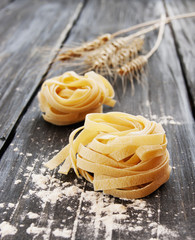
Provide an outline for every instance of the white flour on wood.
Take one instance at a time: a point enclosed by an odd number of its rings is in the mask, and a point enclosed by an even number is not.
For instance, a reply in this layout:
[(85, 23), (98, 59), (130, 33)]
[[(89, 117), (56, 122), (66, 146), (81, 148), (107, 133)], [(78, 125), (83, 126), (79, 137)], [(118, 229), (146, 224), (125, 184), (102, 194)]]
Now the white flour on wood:
[(17, 231), (16, 227), (12, 226), (9, 222), (3, 221), (5, 222), (0, 223), (0, 235), (3, 239), (4, 236), (10, 235), (14, 235)]
[(157, 122), (162, 124), (163, 125), (169, 125), (167, 124), (176, 125), (181, 125), (182, 123), (178, 121), (175, 120), (174, 117), (170, 116), (170, 115), (159, 117), (156, 115), (151, 115), (151, 117), (150, 115), (151, 119), (157, 121)]
[[(84, 187), (83, 182), (79, 184), (77, 178), (71, 182), (63, 182), (58, 179), (53, 177), (43, 168), (39, 169), (39, 173), (33, 173), (34, 167), (29, 166), (27, 169), (26, 176), (30, 177), (32, 184), (31, 188), (22, 197), (22, 199), (33, 199), (33, 201), (38, 201), (40, 207), (34, 212), (24, 210), (23, 219), (28, 218), (31, 223), (26, 228), (26, 233), (35, 237), (40, 236), (45, 240), (47, 240), (51, 233), (54, 237), (70, 238), (74, 239), (76, 235), (77, 227), (92, 232), (94, 237), (98, 239), (103, 230), (106, 239), (112, 239), (113, 230), (125, 232), (129, 235), (129, 232), (136, 233), (147, 232), (151, 235), (151, 239), (160, 236), (167, 235), (167, 233), (174, 238), (176, 236), (176, 232), (166, 228), (153, 220), (156, 216), (154, 208), (143, 199), (129, 200), (121, 200), (119, 204), (115, 198), (103, 194), (102, 192), (98, 192), (86, 190), (84, 192)], [(55, 223), (54, 216), (55, 207), (57, 203), (62, 205), (64, 211), (70, 214), (69, 217), (64, 216), (65, 220), (61, 219), (57, 229), (52, 226)], [(9, 223), (4, 222), (0, 224), (3, 226), (2, 234), (14, 234), (18, 231), (15, 226), (8, 225)], [(72, 229), (68, 229), (66, 225), (66, 218), (68, 219), (73, 218), (73, 222)], [(63, 205), (64, 200), (67, 203), (71, 203), (72, 201), (79, 202), (79, 206), (75, 206)], [(46, 205), (50, 207), (49, 215), (45, 219), (44, 212)], [(1, 203), (0, 207), (5, 208), (9, 208), (13, 207), (11, 203), (9, 204)], [(43, 218), (45, 222), (45, 226), (39, 226), (39, 222)], [(14, 182), (20, 183), (19, 179)], [(23, 226), (22, 222), (18, 227)]]

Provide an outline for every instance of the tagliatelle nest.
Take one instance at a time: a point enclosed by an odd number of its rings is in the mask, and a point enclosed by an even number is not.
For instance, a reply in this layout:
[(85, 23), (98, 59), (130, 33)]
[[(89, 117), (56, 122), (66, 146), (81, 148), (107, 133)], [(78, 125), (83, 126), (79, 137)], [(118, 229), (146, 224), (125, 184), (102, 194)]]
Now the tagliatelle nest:
[[(139, 80), (149, 59), (154, 53), (158, 48), (161, 42), (163, 35), (165, 25), (173, 20), (185, 18), (190, 17), (195, 17), (195, 12), (187, 14), (184, 14), (166, 18), (163, 14), (160, 20), (159, 19), (139, 24), (112, 34), (108, 33), (98, 37), (92, 41), (85, 43), (80, 46), (75, 48), (71, 48), (64, 52), (59, 55), (58, 60), (62, 61), (66, 61), (75, 60), (76, 62), (71, 65), (70, 61), (69, 66), (79, 66), (82, 68), (86, 69), (86, 71), (93, 70), (101, 74), (111, 75), (115, 80), (119, 75), (124, 83), (127, 78), (131, 81), (132, 89), (133, 87), (133, 79)], [(143, 55), (142, 54), (143, 47), (146, 34), (152, 31), (159, 28), (159, 33), (155, 44), (151, 50), (147, 53)], [(127, 36), (121, 37), (121, 35), (134, 31), (141, 28), (142, 29), (134, 33)]]
[(116, 101), (113, 99), (114, 95), (114, 91), (111, 85), (105, 78), (98, 74), (92, 71), (87, 73), (83, 76), (81, 76), (72, 71), (71, 72), (67, 72), (60, 76), (56, 77), (50, 79), (45, 81), (42, 85), (41, 90), (38, 95), (39, 103), (43, 118), (47, 121), (56, 125), (67, 125), (82, 121), (85, 119), (86, 114), (91, 113), (101, 113), (103, 108), (102, 105), (104, 104), (113, 107)]
[[(93, 184), (95, 190), (102, 190), (107, 194), (122, 198), (141, 198), (147, 196), (153, 192), (169, 179), (171, 169), (169, 166), (169, 154), (167, 150), (167, 141), (166, 136), (161, 124), (148, 120), (141, 116), (134, 116), (129, 114), (118, 112), (112, 112), (104, 114), (98, 113), (87, 114), (84, 126), (77, 129), (72, 132), (69, 137), (69, 144), (62, 149), (55, 157), (45, 164), (48, 168), (53, 169), (62, 163), (59, 173), (67, 174), (72, 166), (77, 176), (81, 175)], [(78, 132), (80, 133), (75, 137)]]

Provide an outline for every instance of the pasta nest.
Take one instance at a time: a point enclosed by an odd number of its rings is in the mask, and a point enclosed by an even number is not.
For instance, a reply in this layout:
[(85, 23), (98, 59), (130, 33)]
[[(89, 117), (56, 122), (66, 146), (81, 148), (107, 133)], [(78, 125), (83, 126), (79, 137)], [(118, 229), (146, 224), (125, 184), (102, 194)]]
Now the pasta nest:
[(115, 100), (113, 100), (114, 95), (114, 91), (111, 85), (105, 78), (98, 74), (92, 71), (87, 73), (83, 76), (81, 76), (72, 71), (65, 73), (62, 75), (45, 81), (42, 86), (38, 96), (40, 108), (43, 114), (43, 118), (47, 121), (56, 125), (67, 125), (79, 122), (85, 119), (86, 114), (91, 113), (101, 113), (103, 104), (113, 107), (115, 104)]
[(171, 169), (169, 165), (169, 154), (167, 148), (167, 141), (164, 129), (161, 124), (148, 120), (141, 116), (134, 116), (126, 113), (116, 112), (104, 113), (99, 113), (87, 114), (84, 126), (73, 131), (70, 135), (68, 144), (55, 156), (50, 161), (46, 163), (46, 166), (53, 169), (65, 161), (59, 170), (60, 173), (67, 174), (72, 166), (77, 176), (81, 175), (89, 181), (93, 183), (95, 190), (102, 190), (106, 193), (117, 197), (130, 199), (135, 198), (141, 198), (147, 196), (153, 192), (169, 179)]

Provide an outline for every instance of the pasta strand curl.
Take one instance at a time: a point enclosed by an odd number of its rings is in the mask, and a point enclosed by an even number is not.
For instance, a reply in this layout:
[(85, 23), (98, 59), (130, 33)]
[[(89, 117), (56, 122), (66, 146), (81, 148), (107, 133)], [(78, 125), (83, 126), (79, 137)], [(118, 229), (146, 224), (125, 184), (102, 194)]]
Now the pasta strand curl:
[(45, 81), (42, 86), (41, 90), (38, 95), (39, 102), (43, 117), (45, 120), (56, 125), (67, 125), (79, 122), (85, 119), (86, 114), (91, 113), (101, 113), (103, 104), (113, 107), (115, 104), (114, 95), (114, 91), (111, 85), (105, 78), (98, 74), (92, 71), (87, 73), (83, 76), (81, 76), (72, 71), (65, 73), (62, 75)]
[(67, 174), (72, 166), (77, 176), (81, 175), (93, 184), (96, 191), (103, 190), (105, 194), (109, 194), (116, 197), (129, 199), (145, 197), (153, 192), (168, 180), (170, 175), (171, 169), (169, 165), (169, 154), (167, 148), (167, 141), (164, 129), (161, 124), (148, 120), (141, 116), (134, 116), (126, 113), (116, 112), (104, 113), (93, 113), (86, 116), (84, 126), (74, 130), (70, 136), (68, 145), (52, 159), (45, 164), (48, 168), (53, 169), (62, 163), (59, 173)]

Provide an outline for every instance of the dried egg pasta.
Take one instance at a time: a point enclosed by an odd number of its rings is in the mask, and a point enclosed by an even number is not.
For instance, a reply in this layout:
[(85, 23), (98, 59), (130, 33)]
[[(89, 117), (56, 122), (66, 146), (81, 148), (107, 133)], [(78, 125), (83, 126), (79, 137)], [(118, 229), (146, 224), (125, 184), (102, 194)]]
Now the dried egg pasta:
[(56, 125), (67, 125), (79, 122), (85, 119), (86, 114), (91, 113), (102, 113), (102, 104), (104, 104), (113, 107), (115, 104), (115, 100), (113, 100), (114, 95), (114, 91), (111, 85), (105, 78), (98, 74), (92, 71), (87, 73), (83, 76), (81, 76), (72, 71), (71, 72), (67, 72), (62, 75), (48, 80), (43, 83), (41, 90), (38, 95), (41, 110), (43, 114), (43, 118), (47, 121)]
[(121, 198), (126, 198), (128, 199), (145, 197), (153, 192), (169, 179), (171, 169), (169, 165), (169, 154), (167, 148), (167, 139), (163, 127), (158, 123), (148, 120), (141, 116), (134, 116), (129, 114), (118, 112), (111, 112), (106, 114), (100, 113), (93, 113), (86, 116), (84, 126), (73, 131), (70, 135), (69, 140), (69, 144), (64, 148), (45, 165), (49, 168), (52, 169), (63, 163), (59, 171), (60, 173), (67, 174), (72, 166), (77, 176), (81, 175), (89, 181), (93, 183), (95, 190), (102, 190), (106, 193)]

